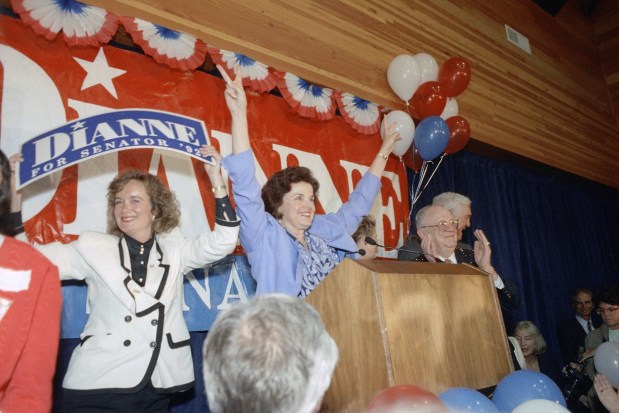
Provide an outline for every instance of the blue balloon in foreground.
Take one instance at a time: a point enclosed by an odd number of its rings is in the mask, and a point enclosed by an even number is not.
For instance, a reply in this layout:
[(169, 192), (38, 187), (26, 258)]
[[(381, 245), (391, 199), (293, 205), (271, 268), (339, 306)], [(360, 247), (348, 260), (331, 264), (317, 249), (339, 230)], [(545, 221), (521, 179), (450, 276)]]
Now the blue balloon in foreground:
[(500, 412), (510, 413), (514, 408), (527, 401), (537, 399), (543, 399), (552, 401), (560, 404), (561, 406), (566, 407), (566, 403), (563, 394), (557, 385), (547, 376), (538, 372), (527, 370), (519, 370), (509, 374), (500, 381), (495, 390), (492, 400)]
[(468, 388), (451, 388), (438, 395), (439, 398), (443, 403), (448, 408), (450, 412), (467, 413), (465, 412), (480, 413), (499, 413), (499, 411), (492, 402), (491, 400), (479, 392)]
[(420, 121), (416, 128), (415, 132), (414, 143), (421, 158), (427, 161), (433, 160), (442, 154), (448, 143), (450, 132), (446, 122), (438, 116), (429, 116)]

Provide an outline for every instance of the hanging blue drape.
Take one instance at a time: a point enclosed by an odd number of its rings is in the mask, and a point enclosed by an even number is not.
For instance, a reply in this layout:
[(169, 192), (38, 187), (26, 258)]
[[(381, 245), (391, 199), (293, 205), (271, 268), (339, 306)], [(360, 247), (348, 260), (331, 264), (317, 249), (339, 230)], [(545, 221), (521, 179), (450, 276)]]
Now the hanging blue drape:
[[(414, 205), (411, 223), (420, 208), (431, 203), (434, 196), (445, 191), (458, 192), (471, 198), (473, 215), (471, 228), (464, 233), (464, 241), (472, 244), (474, 238), (472, 230), (482, 228), (491, 242), (493, 263), (499, 274), (515, 283), (519, 290), (521, 304), (518, 309), (504, 315), (507, 330), (510, 335), (514, 324), (521, 320), (531, 320), (539, 327), (552, 352), (558, 356), (559, 352), (556, 330), (560, 322), (573, 314), (569, 299), (570, 292), (577, 287), (585, 287), (595, 291), (605, 285), (619, 282), (619, 191), (549, 167), (525, 168), (509, 162), (499, 161), (469, 152), (462, 151), (453, 155), (446, 156), (430, 183)], [(409, 182), (416, 182), (419, 175), (409, 171)]]

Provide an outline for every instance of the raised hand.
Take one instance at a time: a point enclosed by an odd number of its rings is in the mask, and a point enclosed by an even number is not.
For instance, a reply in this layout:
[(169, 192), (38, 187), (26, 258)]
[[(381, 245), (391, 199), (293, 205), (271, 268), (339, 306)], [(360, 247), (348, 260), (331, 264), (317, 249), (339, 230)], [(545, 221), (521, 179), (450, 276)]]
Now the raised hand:
[(428, 262), (436, 263), (437, 262), (435, 257), (438, 255), (438, 252), (435, 245), (430, 236), (424, 236), (421, 241), (421, 247)]
[(394, 146), (397, 141), (401, 139), (400, 133), (395, 131), (397, 124), (394, 122), (388, 126), (382, 144), (378, 153), (371, 164), (369, 168), (369, 172), (380, 178), (385, 169), (388, 157), (392, 151)]
[(394, 146), (396, 142), (402, 139), (401, 135), (396, 130), (397, 125), (396, 122), (392, 122), (387, 128), (379, 153), (380, 154), (387, 156), (393, 151)]
[(490, 243), (484, 233), (481, 229), (474, 230), (474, 234), (477, 240), (474, 243), (474, 257), (475, 261), (480, 269), (493, 275), (494, 276), (496, 272), (491, 262), (491, 252)]
[(200, 149), (201, 154), (206, 157), (211, 156), (215, 162), (215, 165), (205, 163), (205, 169), (208, 175), (216, 197), (220, 197), (226, 195), (227, 193), (221, 172), (221, 156), (214, 146), (208, 145), (203, 145)]
[(232, 118), (231, 132), (232, 138), (232, 150), (233, 154), (238, 154), (247, 150), (251, 149), (249, 139), (249, 135), (247, 121), (247, 100), (242, 83), (242, 78), (239, 65), (235, 66), (235, 79), (231, 80), (226, 71), (220, 65), (216, 65), (226, 83), (225, 95), (225, 99)]
[(619, 413), (619, 390), (615, 391), (608, 380), (606, 376), (601, 374), (597, 374), (594, 379), (594, 386), (598, 397), (606, 409), (611, 413)]
[(225, 97), (226, 103), (230, 112), (233, 117), (246, 113), (247, 101), (243, 85), (240, 66), (235, 66), (235, 76), (234, 80), (231, 79), (225, 69), (221, 66), (217, 64), (217, 68), (222, 76), (223, 80), (226, 82)]
[(9, 159), (10, 173), (10, 187), (11, 201), (10, 212), (16, 212), (21, 211), (21, 191), (17, 191), (16, 186), (16, 173), (17, 163), (23, 161), (23, 157), (21, 153), (17, 153), (12, 155)]

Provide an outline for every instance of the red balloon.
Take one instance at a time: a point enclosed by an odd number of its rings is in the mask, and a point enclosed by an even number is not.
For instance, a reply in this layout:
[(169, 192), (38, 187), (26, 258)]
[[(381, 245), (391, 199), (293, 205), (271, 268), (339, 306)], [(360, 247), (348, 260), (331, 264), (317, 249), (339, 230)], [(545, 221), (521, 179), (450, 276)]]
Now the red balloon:
[(420, 412), (446, 413), (447, 409), (438, 397), (433, 393), (417, 386), (406, 384), (397, 385), (381, 390), (372, 400), (368, 406), (367, 413), (390, 413), (392, 408), (394, 412), (402, 412), (413, 413)]
[(406, 151), (406, 152), (402, 157), (402, 159), (406, 166), (407, 166), (414, 171), (417, 172), (420, 170), (423, 164), (423, 160), (419, 154), (416, 148), (415, 149), (413, 145), (410, 150)]
[(471, 130), (468, 122), (462, 116), (454, 116), (447, 119), (446, 122), (450, 132), (448, 144), (444, 150), (445, 154), (453, 154), (463, 149), (469, 141)]
[(416, 118), (421, 120), (429, 116), (439, 116), (444, 110), (446, 103), (446, 96), (441, 85), (435, 81), (428, 81), (420, 85), (413, 96), (411, 102), (412, 108)]
[(471, 74), (471, 69), (469, 63), (464, 59), (460, 57), (455, 57), (446, 61), (439, 70), (438, 81), (443, 87), (444, 94), (448, 97), (454, 97), (460, 95), (466, 88), (470, 82)]

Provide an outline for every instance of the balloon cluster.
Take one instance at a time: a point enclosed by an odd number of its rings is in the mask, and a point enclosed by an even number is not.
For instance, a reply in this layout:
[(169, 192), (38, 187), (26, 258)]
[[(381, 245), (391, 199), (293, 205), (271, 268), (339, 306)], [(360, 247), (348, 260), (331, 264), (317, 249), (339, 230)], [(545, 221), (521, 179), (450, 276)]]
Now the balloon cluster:
[[(418, 172), (424, 161), (430, 161), (444, 154), (452, 154), (464, 148), (470, 137), (470, 128), (467, 120), (458, 115), (458, 105), (455, 97), (461, 94), (469, 84), (471, 73), (470, 66), (466, 60), (460, 57), (455, 57), (445, 61), (440, 68), (433, 57), (425, 53), (413, 55), (399, 55), (390, 62), (387, 72), (388, 83), (396, 95), (407, 103), (410, 114), (402, 111), (392, 111), (384, 117), (380, 135), (384, 137), (385, 125), (396, 124), (396, 129), (402, 138), (392, 153), (403, 158), (409, 167)], [(418, 121), (416, 128), (413, 118)]]
[(429, 391), (417, 386), (406, 384), (397, 385), (381, 390), (367, 406), (366, 413), (519, 413), (569, 413), (562, 393), (558, 386), (547, 376), (538, 372), (526, 370), (518, 370), (504, 377), (498, 384), (491, 398), (475, 390), (462, 387), (451, 388), (442, 392), (438, 396)]

